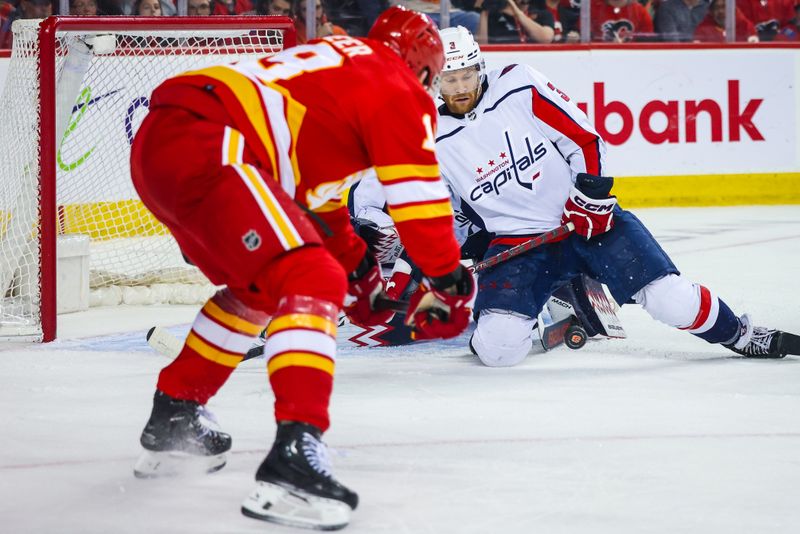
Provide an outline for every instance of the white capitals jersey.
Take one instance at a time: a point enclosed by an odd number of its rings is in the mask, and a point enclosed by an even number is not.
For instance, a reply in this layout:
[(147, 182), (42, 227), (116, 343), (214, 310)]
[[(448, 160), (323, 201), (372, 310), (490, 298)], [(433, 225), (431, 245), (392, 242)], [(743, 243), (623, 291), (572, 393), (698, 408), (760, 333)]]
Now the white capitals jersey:
[(440, 106), (436, 146), (442, 176), (456, 195), (479, 217), (488, 231), (500, 235), (521, 235), (544, 232), (557, 227), (570, 190), (579, 172), (603, 175), (606, 146), (586, 117), (569, 98), (540, 73), (524, 65), (511, 65), (488, 73), (485, 91), (476, 108), (465, 116), (450, 114), (445, 105)]
[[(371, 220), (380, 228), (394, 227), (394, 223), (390, 216), (385, 212), (386, 200), (383, 188), (375, 175), (365, 177), (355, 185), (351, 197), (350, 209), (355, 218)], [(454, 234), (459, 245), (463, 245), (466, 239), (481, 229), (462, 213), (460, 199), (451, 190), (449, 191), (454, 214)]]

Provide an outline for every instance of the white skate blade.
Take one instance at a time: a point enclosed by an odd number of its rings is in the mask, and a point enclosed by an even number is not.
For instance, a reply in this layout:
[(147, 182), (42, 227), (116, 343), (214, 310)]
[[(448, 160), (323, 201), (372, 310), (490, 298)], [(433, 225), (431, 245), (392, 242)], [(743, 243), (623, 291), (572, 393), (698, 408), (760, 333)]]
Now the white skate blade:
[(212, 456), (204, 456), (192, 455), (182, 452), (171, 451), (159, 452), (144, 450), (134, 466), (134, 475), (138, 478), (148, 478), (171, 477), (196, 474), (211, 473), (222, 469), (226, 463), (226, 453)]
[(258, 481), (256, 487), (242, 504), (241, 510), (244, 515), (252, 518), (290, 526), (321, 530), (338, 530), (344, 528), (349, 523), (351, 511), (349, 506), (341, 501), (324, 498), (296, 490), (291, 490), (276, 484)]

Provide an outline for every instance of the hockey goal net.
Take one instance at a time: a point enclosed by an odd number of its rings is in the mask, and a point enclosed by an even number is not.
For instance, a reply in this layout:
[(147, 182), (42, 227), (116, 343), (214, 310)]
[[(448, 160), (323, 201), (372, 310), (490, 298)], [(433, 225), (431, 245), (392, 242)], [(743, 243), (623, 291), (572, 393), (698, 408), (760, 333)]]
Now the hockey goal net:
[[(198, 18), (136, 17), (88, 18), (52, 17), (44, 21), (20, 20), (13, 24), (13, 51), (0, 104), (0, 337), (22, 337), (47, 341), (55, 339), (59, 247), (88, 248), (92, 306), (126, 303), (201, 302), (214, 290), (200, 272), (186, 263), (168, 231), (144, 208), (132, 185), (129, 172), (130, 141), (146, 113), (151, 92), (162, 81), (181, 72), (215, 64), (274, 53), (296, 43), (292, 20), (282, 17), (214, 17)], [(192, 154), (175, 154), (178, 159)]]

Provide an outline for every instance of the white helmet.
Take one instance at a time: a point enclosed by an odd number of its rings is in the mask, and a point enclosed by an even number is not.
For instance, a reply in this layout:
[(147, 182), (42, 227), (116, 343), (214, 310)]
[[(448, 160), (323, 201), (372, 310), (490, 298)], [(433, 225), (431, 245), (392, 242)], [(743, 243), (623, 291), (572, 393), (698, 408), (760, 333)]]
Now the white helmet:
[(485, 76), (485, 63), (479, 47), (472, 34), (464, 26), (457, 26), (444, 29), (439, 31), (445, 54), (445, 64), (442, 74), (452, 71), (474, 66), (478, 67), (481, 84)]

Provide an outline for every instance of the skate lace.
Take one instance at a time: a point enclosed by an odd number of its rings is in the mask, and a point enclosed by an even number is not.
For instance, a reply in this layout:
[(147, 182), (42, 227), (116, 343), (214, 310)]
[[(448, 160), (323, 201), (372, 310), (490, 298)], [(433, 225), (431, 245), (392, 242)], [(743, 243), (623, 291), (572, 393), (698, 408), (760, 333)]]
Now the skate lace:
[(216, 438), (218, 434), (214, 427), (219, 427), (218, 421), (211, 411), (207, 409), (204, 405), (198, 405), (196, 408), (195, 415), (192, 419), (191, 423), (196, 432), (195, 438), (200, 441), (209, 436), (212, 438)]
[(327, 447), (324, 443), (308, 433), (304, 433), (302, 440), (302, 448), (303, 454), (310, 466), (317, 472), (327, 478), (332, 477), (332, 467)]
[(771, 342), (776, 330), (762, 327), (755, 327), (751, 338), (748, 344), (741, 351), (748, 355), (764, 355), (770, 353)]

